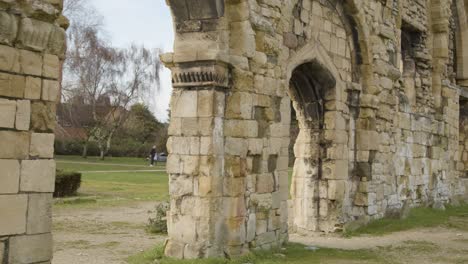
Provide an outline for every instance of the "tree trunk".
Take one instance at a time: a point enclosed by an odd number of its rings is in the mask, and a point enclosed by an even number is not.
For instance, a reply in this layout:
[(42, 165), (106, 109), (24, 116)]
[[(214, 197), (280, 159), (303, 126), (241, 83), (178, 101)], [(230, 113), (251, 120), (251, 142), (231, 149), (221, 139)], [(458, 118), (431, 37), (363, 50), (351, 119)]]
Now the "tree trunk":
[(85, 141), (83, 146), (82, 157), (83, 158), (87, 159), (85, 158), (87, 158), (88, 145), (88, 141)]
[(111, 143), (114, 132), (111, 132), (106, 141), (106, 142), (105, 154), (107, 155), (110, 149), (111, 145)]
[(104, 160), (105, 158), (105, 151), (104, 147), (102, 143), (102, 139), (98, 139), (98, 147), (100, 151), (100, 160)]

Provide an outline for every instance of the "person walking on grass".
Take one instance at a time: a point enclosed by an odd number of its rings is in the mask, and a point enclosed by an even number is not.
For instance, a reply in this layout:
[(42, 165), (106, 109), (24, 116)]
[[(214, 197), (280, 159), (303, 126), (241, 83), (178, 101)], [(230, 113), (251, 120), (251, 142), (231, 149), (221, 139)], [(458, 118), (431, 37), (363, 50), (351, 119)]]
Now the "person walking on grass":
[(156, 155), (157, 155), (156, 150), (156, 146), (153, 146), (150, 153), (150, 166), (153, 167), (155, 163), (155, 159), (157, 158)]

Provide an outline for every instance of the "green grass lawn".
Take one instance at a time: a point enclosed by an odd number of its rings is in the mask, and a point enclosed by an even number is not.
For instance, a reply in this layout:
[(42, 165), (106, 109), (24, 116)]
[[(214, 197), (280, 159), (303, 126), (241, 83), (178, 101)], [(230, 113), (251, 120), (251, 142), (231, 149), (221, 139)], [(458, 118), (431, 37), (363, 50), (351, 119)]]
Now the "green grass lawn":
[[(108, 158), (102, 162), (96, 157), (92, 157), (85, 159), (75, 156), (57, 156), (57, 168), (69, 171), (78, 171), (82, 172), (82, 184), (79, 190), (79, 199), (67, 200), (57, 200), (57, 205), (70, 206), (91, 206), (95, 207), (121, 204), (136, 201), (162, 201), (168, 199), (168, 179), (167, 175), (164, 171), (166, 166), (162, 163), (155, 167), (149, 167), (146, 160), (141, 158)], [(148, 172), (145, 170), (158, 170), (153, 172)]]
[[(55, 157), (59, 161), (83, 162), (89, 163), (102, 164), (120, 164), (133, 165), (148, 166), (148, 162), (145, 158), (113, 157), (107, 157), (103, 160), (100, 160), (99, 157), (93, 157), (83, 158), (80, 156), (65, 156), (59, 155)], [(164, 163), (159, 163), (162, 167)]]
[(463, 204), (457, 207), (449, 206), (444, 211), (421, 207), (412, 209), (407, 219), (402, 220), (398, 219), (390, 219), (386, 218), (373, 221), (366, 226), (360, 228), (354, 231), (345, 232), (345, 236), (374, 235), (383, 235), (395, 232), (419, 228), (442, 227), (458, 229), (464, 231), (468, 231), (468, 204)]
[[(333, 263), (392, 263), (387, 261), (376, 252), (369, 250), (341, 250), (329, 249), (307, 250), (305, 245), (297, 244), (289, 244), (284, 250), (268, 251), (258, 251), (245, 256), (229, 260), (225, 259), (182, 260), (177, 260), (164, 257), (163, 250), (161, 246), (149, 251), (130, 257), (127, 261), (131, 264), (149, 264), (153, 263), (168, 264), (243, 264), (247, 263), (258, 264), (278, 264), (282, 263), (295, 264)], [(154, 261), (159, 259), (159, 263)]]

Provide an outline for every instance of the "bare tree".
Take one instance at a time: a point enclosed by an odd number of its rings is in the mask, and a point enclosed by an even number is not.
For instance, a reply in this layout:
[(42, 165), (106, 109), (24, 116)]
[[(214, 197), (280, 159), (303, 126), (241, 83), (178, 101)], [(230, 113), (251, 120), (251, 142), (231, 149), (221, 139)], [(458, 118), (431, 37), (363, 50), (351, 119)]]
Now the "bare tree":
[(128, 48), (118, 52), (117, 69), (116, 74), (111, 74), (111, 81), (107, 87), (105, 93), (110, 96), (112, 107), (112, 111), (108, 114), (106, 119), (102, 126), (98, 126), (95, 135), (101, 154), (101, 159), (109, 151), (113, 137), (118, 128), (124, 123), (128, 116), (128, 110), (131, 105), (140, 101), (148, 95), (152, 95), (154, 90), (159, 88), (159, 74), (161, 66), (159, 59), (159, 51), (146, 49), (142, 46), (133, 45)]
[[(88, 2), (88, 0), (64, 0), (64, 14), (70, 19), (71, 23), (68, 33), (68, 49), (64, 67), (64, 77), (62, 83), (62, 101), (66, 102), (69, 118), (74, 126), (86, 131), (86, 135), (83, 141), (83, 157), (86, 157), (88, 143), (92, 140), (97, 142), (102, 158), (106, 155), (111, 146), (112, 139), (116, 131), (126, 120), (130, 106), (137, 102), (142, 102), (154, 96), (154, 91), (159, 89), (159, 74), (161, 66), (158, 49), (151, 50), (134, 45), (124, 49), (115, 48), (109, 45), (102, 27), (102, 18)], [(89, 115), (91, 118), (84, 118), (83, 115)]]
[(66, 62), (66, 71), (68, 75), (67, 85), (64, 86), (64, 94), (70, 98), (78, 96), (83, 99), (84, 104), (90, 106), (91, 110), (92, 122), (88, 130), (88, 135), (84, 145), (84, 153), (88, 140), (95, 140), (100, 150), (101, 160), (105, 157), (111, 146), (113, 136), (117, 130), (125, 121), (128, 115), (128, 110), (131, 105), (146, 97), (159, 87), (159, 73), (161, 65), (159, 58), (159, 50), (151, 50), (134, 45), (125, 49), (118, 49), (107, 45), (105, 40), (101, 38), (96, 30), (88, 27), (86, 30), (80, 29), (80, 33), (75, 35)]

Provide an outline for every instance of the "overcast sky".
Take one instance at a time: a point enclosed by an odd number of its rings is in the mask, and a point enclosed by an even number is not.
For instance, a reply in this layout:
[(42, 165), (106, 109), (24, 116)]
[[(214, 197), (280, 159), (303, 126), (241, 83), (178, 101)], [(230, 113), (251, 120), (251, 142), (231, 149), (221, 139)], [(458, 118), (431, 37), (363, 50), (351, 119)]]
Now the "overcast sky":
[[(148, 48), (161, 48), (166, 52), (173, 51), (173, 46), (174, 36), (171, 15), (165, 0), (89, 0), (104, 17), (104, 28), (109, 33), (111, 41), (115, 46), (124, 47), (132, 43), (143, 44)], [(171, 80), (169, 71), (165, 69), (162, 74), (162, 84), (161, 91), (157, 94), (155, 114), (160, 120), (165, 121), (167, 117), (167, 111), (170, 99), (171, 91)]]

